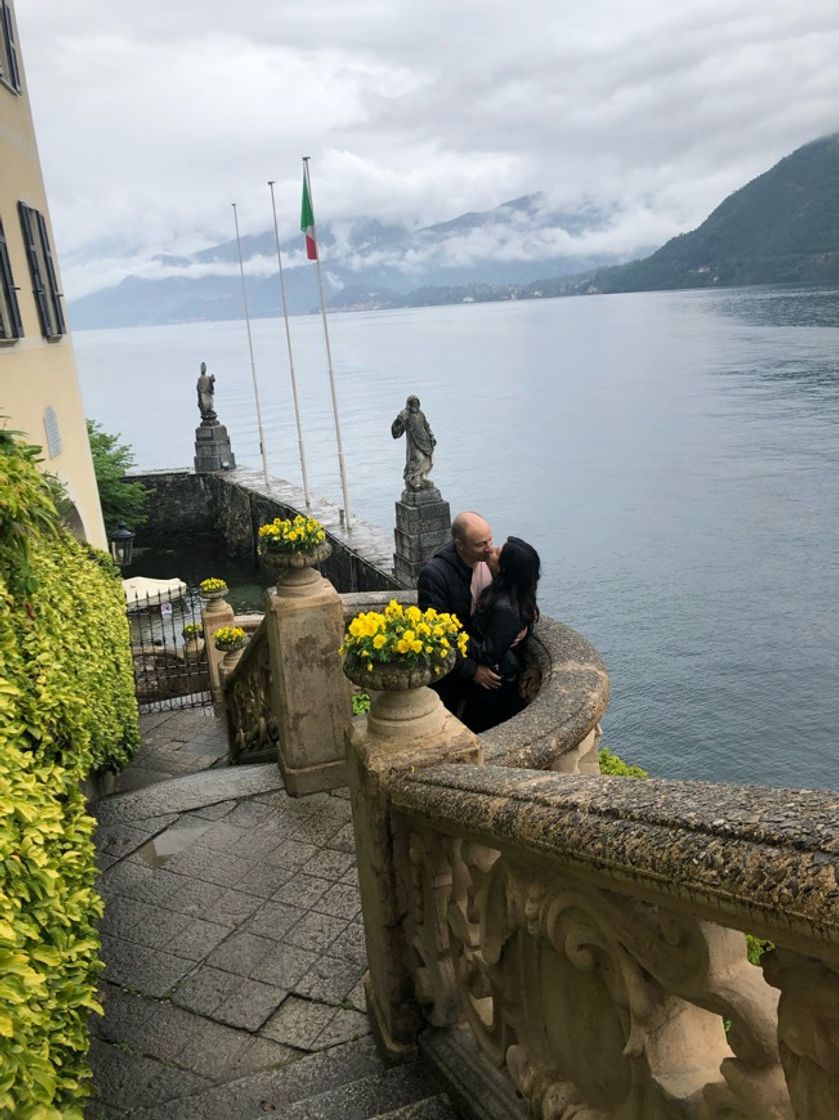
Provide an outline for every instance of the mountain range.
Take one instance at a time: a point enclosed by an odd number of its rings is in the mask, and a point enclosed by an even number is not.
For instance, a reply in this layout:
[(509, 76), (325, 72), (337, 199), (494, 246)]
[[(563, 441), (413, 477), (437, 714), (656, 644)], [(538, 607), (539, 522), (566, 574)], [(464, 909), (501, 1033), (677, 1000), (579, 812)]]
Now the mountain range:
[[(542, 194), (525, 195), (488, 211), (466, 213), (448, 221), (415, 229), (363, 219), (318, 228), (328, 305), (337, 311), (577, 294), (801, 282), (839, 283), (839, 132), (806, 144), (724, 200), (695, 231), (675, 237), (649, 256), (621, 264), (619, 254), (584, 252), (590, 237), (610, 229), (621, 209), (586, 206), (576, 213), (552, 209)], [(129, 275), (118, 284), (91, 293), (69, 304), (75, 329), (242, 318), (242, 302), (236, 241), (228, 241), (186, 256), (157, 256), (148, 261), (147, 275)], [(242, 237), (242, 254), (250, 266), (247, 280), (250, 314), (256, 318), (280, 314), (274, 231)], [(298, 236), (282, 245), (287, 303), (291, 314), (315, 310), (319, 302), (315, 269), (301, 261), (302, 243)]]
[(648, 258), (596, 271), (590, 285), (602, 292), (611, 292), (785, 283), (839, 283), (839, 132), (804, 145), (724, 200), (695, 231), (673, 238)]
[[(619, 210), (585, 206), (577, 212), (554, 210), (539, 193), (511, 200), (488, 211), (466, 213), (448, 221), (416, 229), (365, 219), (319, 226), (318, 234), (328, 306), (342, 310), (492, 298), (498, 289), (506, 293), (541, 276), (568, 276), (626, 259), (627, 254), (586, 252), (586, 237), (608, 229)], [(143, 275), (130, 275), (117, 284), (88, 294), (70, 303), (71, 324), (78, 329), (242, 318), (242, 298), (236, 241), (228, 241), (186, 256), (157, 256), (148, 261)], [(241, 237), (242, 254), (246, 263), (249, 310), (253, 317), (272, 317), (280, 313), (274, 230)], [(319, 307), (316, 270), (304, 260), (301, 235), (282, 243), (287, 304), (291, 313), (305, 313)]]

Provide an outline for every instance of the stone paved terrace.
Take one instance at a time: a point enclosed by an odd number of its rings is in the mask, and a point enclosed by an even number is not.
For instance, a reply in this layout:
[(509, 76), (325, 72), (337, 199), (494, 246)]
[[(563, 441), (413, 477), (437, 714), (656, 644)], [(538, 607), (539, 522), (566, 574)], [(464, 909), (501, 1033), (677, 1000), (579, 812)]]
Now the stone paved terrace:
[(271, 1113), (292, 1120), (357, 1120), (387, 1116), (389, 1120), (451, 1120), (456, 1114), (414, 1062), (385, 1070), (370, 1038), (361, 980), (366, 964), (349, 801), (346, 789), (295, 800), (286, 795), (276, 765), (224, 768), (225, 745), (221, 725), (206, 711), (154, 714), (143, 718), (143, 745), (135, 763), (120, 780), (123, 791), (99, 802), (97, 843), (106, 913), (101, 925), (105, 969), (100, 990), (106, 1016), (91, 1018), (95, 1094), (86, 1114), (88, 1118), (139, 1117), (160, 1120), (253, 1120)]

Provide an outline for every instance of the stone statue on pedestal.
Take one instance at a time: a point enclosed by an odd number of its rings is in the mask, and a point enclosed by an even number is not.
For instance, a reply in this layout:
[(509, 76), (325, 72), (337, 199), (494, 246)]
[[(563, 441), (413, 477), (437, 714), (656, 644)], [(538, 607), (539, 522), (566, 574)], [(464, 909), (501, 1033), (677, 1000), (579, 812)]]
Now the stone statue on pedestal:
[(236, 464), (226, 427), (220, 424), (214, 406), (214, 398), (215, 376), (207, 374), (206, 363), (201, 361), (200, 374), (196, 386), (198, 407), (201, 417), (200, 425), (195, 429), (195, 453), (194, 464), (197, 474), (235, 468)]
[(419, 571), (434, 552), (449, 540), (451, 519), (449, 506), (429, 477), (436, 440), (420, 407), (419, 397), (411, 395), (392, 423), (391, 434), (395, 440), (404, 435), (406, 439), (406, 460), (403, 474), (405, 485), (401, 498), (396, 504), (394, 575), (406, 587), (415, 587)]
[(206, 363), (202, 362), (200, 366), (200, 375), (197, 381), (197, 396), (198, 406), (201, 416), (201, 425), (208, 426), (217, 423), (217, 415), (214, 409), (214, 394), (215, 376), (206, 374)]
[(404, 433), (406, 440), (406, 461), (403, 475), (407, 491), (415, 491), (429, 489), (434, 485), (428, 477), (432, 468), (432, 458), (436, 441), (424, 414), (420, 409), (420, 402), (418, 397), (411, 395), (407, 399), (405, 408), (399, 412), (392, 425), (391, 432), (394, 439), (400, 438)]

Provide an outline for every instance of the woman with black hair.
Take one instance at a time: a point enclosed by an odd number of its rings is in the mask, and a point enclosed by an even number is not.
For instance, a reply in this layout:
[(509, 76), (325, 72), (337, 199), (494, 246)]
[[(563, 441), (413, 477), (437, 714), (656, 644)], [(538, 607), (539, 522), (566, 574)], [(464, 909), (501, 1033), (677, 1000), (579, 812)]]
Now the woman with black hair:
[(483, 687), (473, 683), (470, 687), (462, 717), (463, 722), (475, 732), (484, 731), (511, 717), (524, 708), (525, 702), (519, 695), (518, 680), (523, 668), (522, 643), (539, 614), (536, 598), (536, 589), (540, 574), (540, 560), (535, 548), (519, 538), (510, 536), (499, 553), (497, 574), (481, 594), (472, 621), (472, 634), (468, 650), (469, 657), (493, 669), (502, 678), (500, 684), (493, 687)]

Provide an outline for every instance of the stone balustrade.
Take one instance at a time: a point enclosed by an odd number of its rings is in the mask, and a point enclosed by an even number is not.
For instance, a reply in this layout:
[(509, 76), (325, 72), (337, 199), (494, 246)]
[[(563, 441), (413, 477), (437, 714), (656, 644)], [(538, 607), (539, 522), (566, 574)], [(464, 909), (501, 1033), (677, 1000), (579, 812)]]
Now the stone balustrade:
[(252, 632), (235, 669), (223, 680), (223, 705), (228, 737), (228, 759), (231, 764), (259, 761), (276, 755), (279, 736), (279, 722), (272, 708), (271, 682), (272, 678), (270, 649), (266, 622), (264, 617)]
[[(657, 780), (575, 777), (490, 765), (417, 765), (407, 744), (405, 766), (393, 749), (386, 792), (389, 814), (387, 859), (398, 894), (385, 967), (371, 963), (369, 1001), (382, 1027), (404, 1032), (387, 1040), (392, 1050), (412, 1045), (419, 1016), (437, 1030), (466, 1024), (489, 1069), (502, 1070), (538, 1120), (654, 1120), (673, 1117), (826, 1120), (839, 1115), (839, 914), (837, 794)], [(746, 932), (775, 943), (757, 967), (746, 960)], [(413, 1008), (387, 1009), (386, 1002), (413, 989)], [(365, 923), (383, 924), (365, 898)]]

